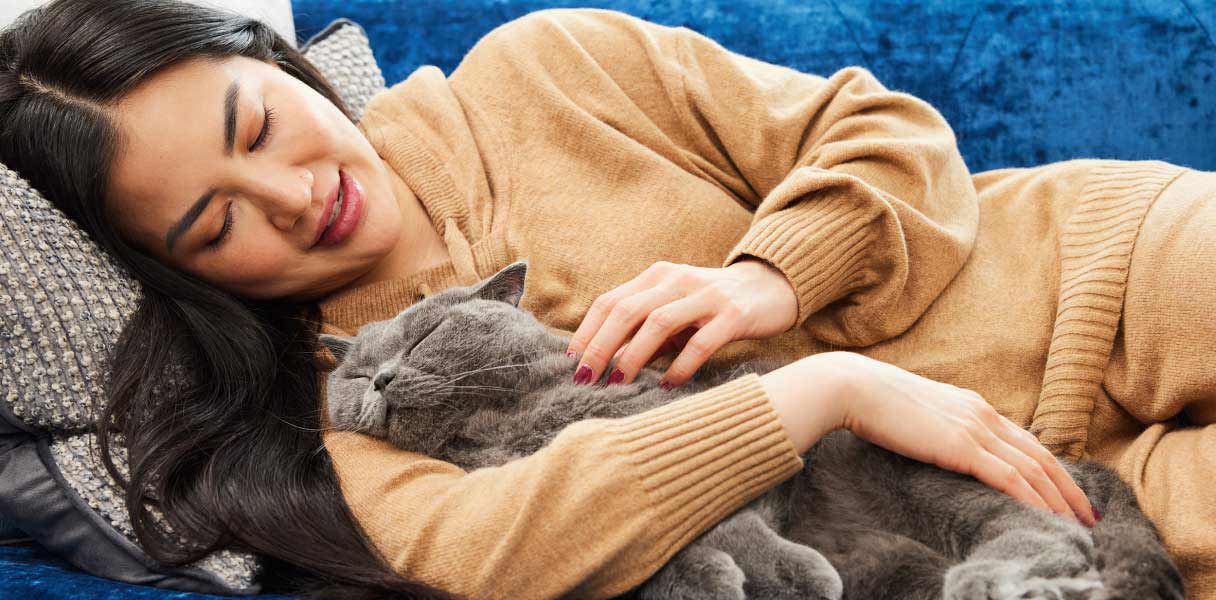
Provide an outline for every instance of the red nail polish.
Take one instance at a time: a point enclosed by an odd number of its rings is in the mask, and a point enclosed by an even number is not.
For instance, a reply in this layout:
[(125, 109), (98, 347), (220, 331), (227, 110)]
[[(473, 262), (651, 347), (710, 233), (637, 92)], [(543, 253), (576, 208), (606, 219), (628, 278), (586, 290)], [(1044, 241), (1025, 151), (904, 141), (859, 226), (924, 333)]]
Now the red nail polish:
[(670, 391), (673, 387), (670, 383), (664, 380), (665, 381), (660, 381), (659, 385), (662, 389), (666, 391)]
[(607, 384), (610, 385), (618, 383), (623, 381), (624, 377), (623, 373), (618, 369), (614, 369), (607, 380)]
[(1095, 507), (1092, 507), (1093, 519), (1095, 523), (1101, 520), (1102, 516), (1099, 510)]
[(592, 370), (588, 365), (582, 364), (577, 370), (573, 378), (573, 383), (581, 385), (586, 384), (590, 382), (592, 378)]

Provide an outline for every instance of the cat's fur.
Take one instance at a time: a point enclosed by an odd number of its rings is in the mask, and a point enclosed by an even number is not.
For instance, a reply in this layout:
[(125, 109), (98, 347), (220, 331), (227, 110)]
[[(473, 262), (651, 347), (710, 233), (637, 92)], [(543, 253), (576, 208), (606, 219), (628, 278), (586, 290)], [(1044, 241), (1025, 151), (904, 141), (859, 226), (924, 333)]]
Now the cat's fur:
[[(898, 456), (840, 430), (825, 437), (804, 455), (806, 469), (716, 525), (683, 549), (631, 595), (643, 598), (731, 599), (752, 598), (966, 598), (1122, 598), (1133, 600), (1184, 598), (1182, 582), (1153, 525), (1141, 513), (1130, 490), (1111, 472), (1088, 462), (1067, 466), (1103, 517), (1093, 530), (1043, 511), (1029, 508), (973, 479)], [(658, 387), (659, 372), (646, 368), (629, 384), (574, 385), (570, 379), (578, 359), (564, 356), (567, 340), (554, 335), (519, 306), (527, 264), (518, 261), (476, 285), (449, 289), (414, 305), (392, 319), (364, 325), (355, 337), (321, 336), (341, 362), (329, 379), (327, 403), (332, 425), (386, 438), (400, 447), (452, 462), (467, 469), (496, 465), (534, 453), (570, 423), (587, 418), (612, 418), (635, 414), (751, 372), (762, 373), (780, 365), (756, 362), (722, 370), (703, 369), (695, 379), (670, 392)]]

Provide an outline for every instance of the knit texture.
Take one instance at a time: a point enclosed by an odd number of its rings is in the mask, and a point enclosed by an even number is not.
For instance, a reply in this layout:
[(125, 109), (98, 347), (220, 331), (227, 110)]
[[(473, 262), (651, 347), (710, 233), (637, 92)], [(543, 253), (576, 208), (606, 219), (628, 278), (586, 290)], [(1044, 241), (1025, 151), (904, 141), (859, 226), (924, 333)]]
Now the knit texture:
[[(1174, 470), (1156, 486), (1136, 485), (1140, 500), (1177, 557), (1216, 556), (1216, 526), (1170, 515), (1206, 515), (1216, 501), (1191, 457), (1167, 443), (1148, 444), (1149, 461), (1124, 459), (1163, 422), (1186, 425), (1161, 437), (1212, 430), (1216, 386), (1146, 405), (1138, 395), (1104, 396), (1112, 345), (1125, 319), (1122, 300), (1131, 273), (1161, 271), (1151, 258), (1133, 258), (1135, 244), (1167, 234), (1140, 228), (1158, 198), (1193, 204), (1216, 185), (1166, 163), (1089, 160), (971, 174), (959, 155), (951, 128), (932, 106), (886, 87), (862, 68), (847, 68), (825, 78), (743, 57), (688, 29), (664, 27), (605, 10), (543, 10), (489, 32), (449, 76), (425, 66), (371, 101), (360, 127), (388, 165), (418, 197), (453, 258), (444, 264), (338, 291), (321, 305), (327, 331), (352, 334), (365, 322), (388, 318), (429, 294), (494, 273), (516, 259), (530, 262), (523, 307), (556, 332), (574, 332), (593, 300), (661, 260), (717, 268), (749, 256), (770, 262), (789, 279), (798, 300), (797, 324), (778, 337), (729, 343), (710, 359), (717, 364), (762, 357), (790, 359), (843, 347), (979, 393), (1015, 423), (1039, 433), (1054, 451), (1098, 458), (1135, 483), (1166, 462)], [(469, 597), (606, 597), (644, 581), (689, 539), (796, 470), (798, 463), (754, 380), (741, 379), (625, 421), (580, 421), (542, 451), (499, 468), (469, 472), (351, 432), (328, 432), (324, 438), (355, 516), (391, 564), (405, 575)], [(1209, 562), (1180, 560), (1194, 598), (1216, 598)], [(1211, 345), (1175, 335), (1131, 352), (1211, 355)], [(1201, 274), (1216, 256), (1177, 257)], [(1173, 315), (1141, 310), (1135, 317), (1160, 323)], [(1170, 374), (1183, 389), (1198, 372), (1183, 370)], [(1162, 287), (1149, 276), (1140, 286)]]

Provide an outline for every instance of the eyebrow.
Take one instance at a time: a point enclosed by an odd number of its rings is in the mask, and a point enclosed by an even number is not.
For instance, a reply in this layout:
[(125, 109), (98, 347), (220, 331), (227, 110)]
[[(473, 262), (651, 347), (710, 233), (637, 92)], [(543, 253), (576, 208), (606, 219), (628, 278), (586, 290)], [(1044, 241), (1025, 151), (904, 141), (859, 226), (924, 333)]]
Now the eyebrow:
[[(207, 207), (217, 190), (211, 188), (196, 200), (186, 212), (168, 231), (165, 238), (169, 254), (172, 254), (177, 241), (197, 220)], [(239, 81), (233, 80), (226, 90), (223, 111), (225, 136), (223, 152), (225, 156), (231, 156), (235, 145), (237, 118), (237, 102), (239, 98), (240, 88)]]

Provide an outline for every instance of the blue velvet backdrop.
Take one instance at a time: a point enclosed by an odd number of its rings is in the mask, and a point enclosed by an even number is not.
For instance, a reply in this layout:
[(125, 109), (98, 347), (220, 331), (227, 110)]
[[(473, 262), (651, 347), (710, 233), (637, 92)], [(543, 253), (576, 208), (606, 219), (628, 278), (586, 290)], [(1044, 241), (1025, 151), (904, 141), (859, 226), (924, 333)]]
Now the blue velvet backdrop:
[[(889, 87), (917, 95), (939, 108), (954, 127), (965, 158), (973, 171), (1085, 157), (1160, 159), (1200, 169), (1216, 170), (1216, 139), (1211, 130), (1216, 121), (1216, 0), (1032, 0), (989, 2), (962, 0), (676, 0), (665, 2), (622, 0), (573, 3), (537, 0), (293, 0), (297, 29), (302, 40), (337, 17), (348, 17), (365, 26), (389, 84), (402, 80), (420, 64), (434, 64), (449, 74), (469, 47), (491, 28), (535, 9), (562, 6), (591, 6), (621, 10), (662, 24), (690, 26), (740, 53), (822, 75), (855, 63), (871, 70)], [(216, 598), (114, 583), (87, 576), (31, 546), (0, 546), (0, 598), (45, 599), (78, 598)]]
[(936, 106), (955, 128), (963, 154), (973, 171), (1084, 157), (1164, 160), (1196, 168), (1216, 171), (1216, 41), (1216, 0), (1007, 0), (983, 2), (964, 0), (710, 0), (561, 2), (550, 0), (345, 0), (293, 0), (298, 31), (305, 37), (338, 15), (349, 15), (367, 29), (389, 84), (402, 80), (420, 64), (433, 64), (450, 74), (468, 47), (493, 27), (535, 9), (562, 6), (591, 6), (621, 10), (662, 24), (687, 26), (717, 40), (733, 51), (824, 76), (847, 65), (864, 65), (889, 87), (912, 93)]

